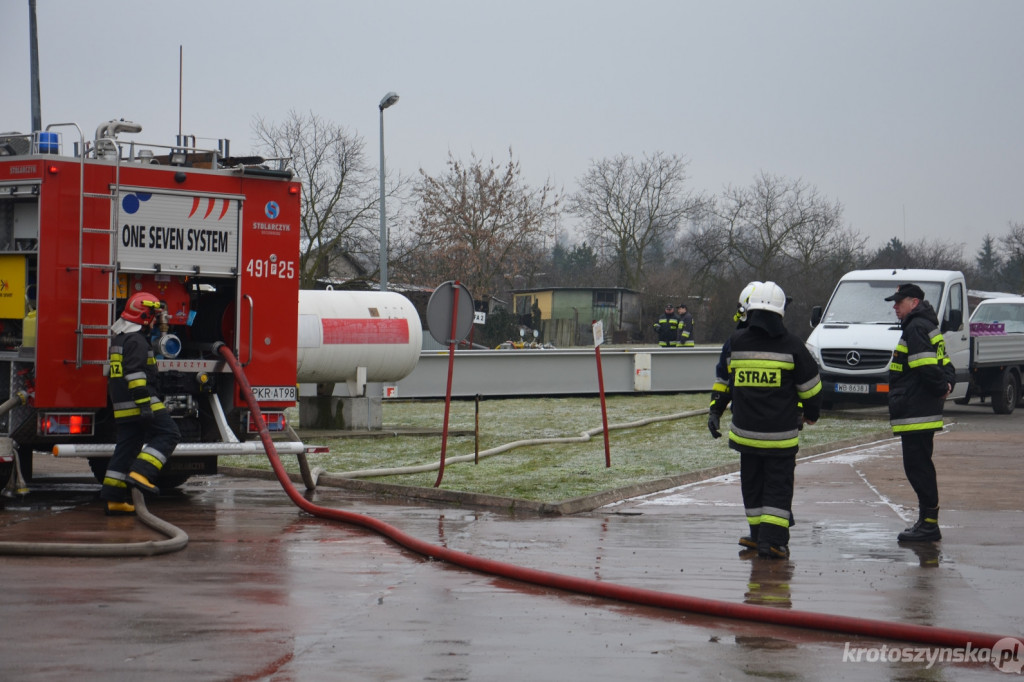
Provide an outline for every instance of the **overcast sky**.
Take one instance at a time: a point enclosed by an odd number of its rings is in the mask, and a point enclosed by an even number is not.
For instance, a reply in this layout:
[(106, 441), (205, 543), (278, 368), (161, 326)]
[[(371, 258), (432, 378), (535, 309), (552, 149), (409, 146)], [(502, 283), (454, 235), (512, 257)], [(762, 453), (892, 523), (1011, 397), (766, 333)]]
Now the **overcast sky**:
[[(845, 221), (879, 247), (893, 236), (910, 241), (931, 238), (965, 245), (964, 254), (972, 259), (984, 235), (1003, 236), (1010, 222), (1024, 222), (1022, 163), (1024, 156), (1024, 3), (1016, 0), (735, 0), (448, 0), (174, 0), (37, 0), (43, 123), (75, 121), (90, 138), (100, 122), (121, 117), (144, 125), (136, 139), (171, 144), (179, 126), (179, 45), (183, 51), (182, 131), (200, 138), (230, 138), (234, 155), (251, 151), (254, 116), (281, 122), (290, 109), (315, 113), (365, 137), (371, 163), (376, 165), (379, 124), (377, 104), (387, 91), (396, 91), (402, 99), (385, 113), (387, 165), (407, 175), (442, 172), (447, 156), (504, 159), (510, 146), (530, 185), (549, 181), (570, 193), (593, 159), (660, 151), (688, 158), (691, 188), (717, 195), (726, 185), (749, 186), (760, 171), (802, 180), (843, 205)], [(30, 129), (28, 0), (0, 0), (0, 131)]]

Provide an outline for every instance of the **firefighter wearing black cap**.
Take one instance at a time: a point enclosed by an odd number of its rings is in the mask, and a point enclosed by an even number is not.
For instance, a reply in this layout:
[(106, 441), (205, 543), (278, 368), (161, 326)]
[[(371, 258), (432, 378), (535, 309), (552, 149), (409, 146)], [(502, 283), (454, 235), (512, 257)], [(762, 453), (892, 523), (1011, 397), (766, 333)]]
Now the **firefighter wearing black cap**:
[(678, 319), (678, 334), (675, 345), (682, 347), (695, 347), (693, 335), (693, 320), (692, 316), (688, 311), (686, 303), (680, 303), (676, 308), (676, 315)]
[(938, 327), (938, 318), (922, 289), (914, 283), (900, 284), (895, 293), (884, 299), (890, 302), (901, 324), (902, 334), (893, 354), (889, 369), (889, 414), (893, 432), (901, 438), (905, 474), (919, 500), (919, 516), (916, 523), (899, 534), (897, 539), (901, 542), (934, 542), (942, 539), (938, 524), (939, 501), (935, 467), (932, 460), (934, 432), (943, 428), (943, 405), (956, 382), (954, 367), (946, 354), (943, 337)]
[(674, 307), (671, 303), (665, 305), (665, 310), (662, 316), (653, 325), (658, 337), (659, 346), (664, 347), (669, 347), (674, 345), (678, 334), (678, 319), (674, 314)]
[(796, 455), (799, 443), (799, 432), (804, 424), (814, 424), (819, 418), (822, 387), (817, 366), (801, 340), (784, 328), (783, 317), (787, 300), (782, 288), (772, 282), (751, 282), (741, 295), (739, 315), (746, 317), (746, 326), (735, 331), (723, 347), (719, 367), (726, 367), (728, 376), (715, 381), (707, 426), (713, 437), (721, 437), (720, 420), (727, 405), (732, 402), (732, 421), (729, 431), (729, 446), (741, 454), (741, 490), (750, 533), (739, 540), (740, 545), (756, 550), (760, 557), (788, 559)]

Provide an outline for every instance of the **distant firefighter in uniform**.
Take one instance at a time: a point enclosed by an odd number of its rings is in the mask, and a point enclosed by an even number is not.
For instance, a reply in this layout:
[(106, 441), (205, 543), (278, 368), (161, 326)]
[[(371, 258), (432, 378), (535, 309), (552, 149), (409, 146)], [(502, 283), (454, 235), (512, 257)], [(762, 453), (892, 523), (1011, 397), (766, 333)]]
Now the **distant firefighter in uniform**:
[(678, 333), (676, 345), (682, 347), (694, 347), (695, 343), (693, 335), (693, 320), (692, 315), (688, 312), (686, 303), (680, 303), (676, 309), (676, 316), (678, 320)]
[(670, 347), (675, 344), (678, 334), (678, 320), (674, 313), (674, 306), (671, 304), (666, 304), (664, 313), (653, 325), (658, 337), (659, 346), (664, 347)]
[(817, 366), (801, 340), (784, 328), (783, 317), (787, 300), (782, 288), (772, 282), (751, 282), (741, 295), (740, 315), (746, 315), (746, 326), (736, 330), (723, 346), (718, 368), (726, 367), (728, 376), (715, 380), (707, 427), (714, 438), (721, 437), (720, 420), (728, 404), (732, 402), (732, 421), (729, 431), (729, 446), (741, 454), (741, 488), (750, 534), (739, 539), (740, 546), (756, 548), (760, 557), (788, 559), (796, 455), (799, 443), (799, 432), (804, 424), (814, 424), (819, 418), (822, 387)]
[(117, 433), (116, 445), (103, 480), (100, 496), (107, 504), (107, 515), (131, 515), (136, 512), (129, 496), (129, 486), (157, 495), (160, 491), (154, 483), (180, 440), (179, 430), (167, 412), (156, 387), (158, 371), (149, 336), (165, 310), (158, 297), (146, 292), (138, 292), (129, 297), (121, 316), (110, 329), (115, 335), (110, 345), (108, 392), (113, 409)]

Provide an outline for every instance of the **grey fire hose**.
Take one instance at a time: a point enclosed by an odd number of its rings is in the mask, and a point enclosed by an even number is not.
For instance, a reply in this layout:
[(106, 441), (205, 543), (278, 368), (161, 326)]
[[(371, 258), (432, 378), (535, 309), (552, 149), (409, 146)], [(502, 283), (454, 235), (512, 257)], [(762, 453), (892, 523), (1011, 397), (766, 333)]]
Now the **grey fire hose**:
[(117, 544), (105, 543), (0, 542), (0, 555), (60, 556), (99, 557), (150, 556), (182, 550), (188, 544), (188, 537), (185, 532), (173, 525), (155, 516), (147, 509), (142, 493), (137, 490), (132, 490), (132, 497), (138, 520), (169, 538), (161, 541), (147, 541)]
[[(166, 536), (166, 540), (114, 544), (106, 543), (15, 542), (0, 542), (0, 555), (67, 556), (102, 557), (150, 556), (178, 551), (188, 544), (188, 536), (184, 531), (152, 514), (147, 508), (142, 493), (137, 490), (132, 490), (132, 497), (138, 519), (144, 524)], [(18, 392), (0, 405), (0, 416), (17, 406), (27, 401), (27, 395), (23, 392)], [(18, 456), (15, 452), (16, 468), (12, 475), (11, 483), (17, 479), (17, 486), (24, 489), (25, 485), (21, 475)]]

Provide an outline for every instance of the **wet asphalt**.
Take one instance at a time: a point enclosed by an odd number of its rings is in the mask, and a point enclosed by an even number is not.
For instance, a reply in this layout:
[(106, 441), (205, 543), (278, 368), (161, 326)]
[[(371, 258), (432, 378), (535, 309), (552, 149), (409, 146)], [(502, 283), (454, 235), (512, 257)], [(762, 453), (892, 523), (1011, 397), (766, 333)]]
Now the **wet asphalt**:
[[(938, 647), (632, 605), (489, 576), (419, 556), (364, 528), (318, 519), (296, 509), (275, 481), (217, 476), (193, 479), (180, 491), (150, 501), (149, 511), (189, 533), (186, 549), (161, 556), (122, 558), (0, 556), (3, 583), (0, 679), (23, 680), (751, 680), (962, 680), (1007, 678), (991, 661), (927, 663)], [(1024, 518), (1020, 479), (1024, 410), (1002, 417), (976, 404), (947, 407), (948, 429), (936, 438), (943, 542), (914, 546), (897, 545), (896, 534), (916, 518), (915, 498), (903, 475), (898, 440), (888, 439), (800, 459), (789, 561), (749, 559), (735, 541), (746, 530), (736, 473), (608, 505), (591, 512), (559, 517), (517, 516), (459, 506), (382, 501), (370, 494), (322, 487), (306, 496), (318, 505), (369, 515), (423, 540), (486, 558), (570, 576), (740, 604), (1024, 637)], [(7, 542), (134, 542), (161, 537), (132, 518), (105, 518), (95, 497), (98, 487), (64, 468), (50, 476), (39, 462), (28, 496), (2, 499), (0, 540)]]

